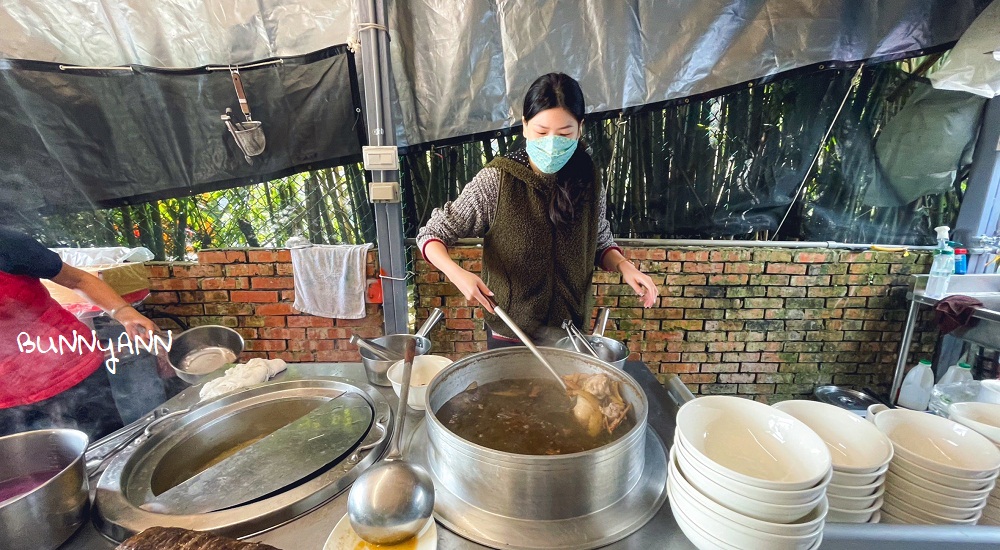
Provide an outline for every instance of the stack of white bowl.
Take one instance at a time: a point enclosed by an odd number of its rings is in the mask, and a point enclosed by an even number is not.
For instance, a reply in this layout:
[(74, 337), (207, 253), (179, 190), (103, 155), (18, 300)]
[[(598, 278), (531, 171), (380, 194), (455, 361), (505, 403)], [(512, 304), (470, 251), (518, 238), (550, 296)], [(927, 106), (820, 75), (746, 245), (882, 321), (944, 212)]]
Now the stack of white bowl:
[[(1000, 404), (992, 403), (985, 403), (970, 402), (952, 404), (949, 408), (949, 418), (974, 430), (987, 438), (1000, 448)], [(991, 493), (982, 512), (982, 516), (979, 521), (979, 525), (987, 525), (1000, 526), (1000, 488), (995, 487)]]
[(882, 523), (975, 525), (981, 517), (1000, 470), (1000, 450), (984, 436), (956, 422), (930, 414), (901, 409), (881, 411), (874, 418), (875, 425), (892, 441), (895, 453), (890, 463), (882, 511)]
[(798, 419), (815, 432), (826, 443), (832, 458), (833, 477), (827, 489), (829, 508), (827, 521), (845, 523), (878, 523), (883, 502), (884, 483), (893, 453), (892, 443), (873, 424), (853, 413), (835, 406), (814, 401), (792, 400), (778, 403), (772, 406)]
[(679, 410), (668, 472), (668, 492), (674, 517), (684, 534), (700, 549), (725, 549), (811, 550), (819, 546), (827, 513), (826, 488), (832, 475), (830, 454), (822, 440), (803, 423), (784, 413), (755, 401), (727, 396), (707, 396), (688, 402)]

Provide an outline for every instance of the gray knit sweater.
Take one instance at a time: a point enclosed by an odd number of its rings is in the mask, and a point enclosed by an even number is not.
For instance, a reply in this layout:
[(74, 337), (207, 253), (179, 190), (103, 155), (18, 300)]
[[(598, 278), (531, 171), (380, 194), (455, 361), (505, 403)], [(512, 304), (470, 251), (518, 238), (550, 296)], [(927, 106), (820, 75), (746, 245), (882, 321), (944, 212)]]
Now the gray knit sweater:
[[(483, 169), (465, 186), (457, 199), (446, 203), (443, 207), (434, 209), (427, 224), (418, 231), (417, 242), (422, 253), (426, 243), (435, 240), (441, 240), (447, 247), (452, 245), (460, 238), (482, 238), (488, 230), (496, 214), (501, 178), (500, 170), (491, 166)], [(599, 264), (604, 252), (610, 248), (617, 248), (606, 215), (606, 202), (605, 191), (603, 187), (598, 202), (599, 217), (597, 241), (597, 255), (594, 262)], [(507, 155), (510, 159), (528, 165), (528, 156), (524, 150), (518, 150)]]

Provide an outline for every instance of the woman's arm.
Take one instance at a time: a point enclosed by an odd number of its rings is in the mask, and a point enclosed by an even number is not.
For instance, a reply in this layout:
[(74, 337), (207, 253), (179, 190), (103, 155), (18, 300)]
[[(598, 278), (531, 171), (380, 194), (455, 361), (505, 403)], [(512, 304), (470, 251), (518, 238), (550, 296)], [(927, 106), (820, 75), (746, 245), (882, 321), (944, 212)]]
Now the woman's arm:
[(644, 307), (649, 308), (656, 304), (656, 299), (658, 295), (658, 289), (650, 277), (637, 269), (630, 261), (625, 258), (617, 248), (608, 249), (603, 255), (601, 267), (606, 270), (620, 272), (624, 281), (642, 298)]
[(467, 300), (479, 302), (488, 312), (493, 313), (493, 309), (486, 297), (494, 295), (479, 276), (462, 268), (452, 260), (446, 246), (441, 241), (435, 240), (427, 243), (424, 248), (424, 258), (436, 267), (460, 290)]
[(94, 304), (111, 314), (113, 318), (124, 326), (129, 336), (144, 335), (149, 331), (159, 331), (158, 327), (149, 319), (138, 312), (122, 298), (105, 282), (93, 275), (64, 263), (58, 274), (49, 279), (60, 285), (80, 292)]

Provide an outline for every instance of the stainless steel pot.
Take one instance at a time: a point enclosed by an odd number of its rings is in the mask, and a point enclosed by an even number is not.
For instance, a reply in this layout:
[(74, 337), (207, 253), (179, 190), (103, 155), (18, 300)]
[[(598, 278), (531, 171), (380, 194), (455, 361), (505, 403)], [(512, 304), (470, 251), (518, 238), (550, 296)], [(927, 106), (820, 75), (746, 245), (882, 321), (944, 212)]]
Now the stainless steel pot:
[[(206, 325), (189, 329), (174, 338), (168, 356), (169, 361), (175, 372), (180, 379), (191, 384), (198, 384), (210, 373), (227, 364), (223, 354), (227, 351), (232, 352), (235, 361), (242, 352), (244, 347), (244, 341), (241, 335), (233, 329), (219, 325)], [(197, 373), (186, 370), (183, 365), (186, 359), (193, 357), (200, 367)]]
[(35, 488), (11, 499), (6, 498), (0, 490), (0, 548), (7, 550), (38, 550), (55, 549), (71, 536), (87, 518), (89, 487), (84, 464), (84, 454), (88, 444), (88, 436), (82, 432), (68, 429), (48, 429), (20, 433), (0, 438), (0, 484), (13, 494), (15, 484), (23, 488), (38, 484)]
[(550, 377), (525, 347), (509, 347), (474, 354), (454, 363), (436, 376), (426, 391), (426, 408), (434, 413), (426, 415), (430, 448), (428, 461), (436, 477), (447, 485), (447, 489), (468, 504), (501, 516), (537, 520), (555, 520), (583, 516), (605, 508), (617, 502), (637, 484), (643, 469), (648, 407), (646, 398), (637, 382), (628, 375), (595, 358), (564, 350), (541, 347), (548, 360), (560, 374), (583, 373), (604, 373), (622, 381), (622, 397), (631, 404), (636, 425), (616, 441), (586, 452), (562, 455), (522, 455), (496, 451), (462, 439), (449, 430), (435, 414), (446, 402), (475, 382), (482, 384), (505, 379)]
[[(443, 312), (438, 308), (434, 308), (424, 322), (419, 328), (415, 335), (403, 334), (395, 334), (376, 338), (371, 341), (398, 353), (402, 358), (406, 342), (410, 339), (416, 339), (416, 356), (430, 353), (432, 344), (427, 335), (443, 317)], [(381, 360), (369, 351), (362, 348), (360, 352), (367, 379), (370, 383), (381, 386), (392, 386), (386, 374), (389, 368), (398, 361)]]

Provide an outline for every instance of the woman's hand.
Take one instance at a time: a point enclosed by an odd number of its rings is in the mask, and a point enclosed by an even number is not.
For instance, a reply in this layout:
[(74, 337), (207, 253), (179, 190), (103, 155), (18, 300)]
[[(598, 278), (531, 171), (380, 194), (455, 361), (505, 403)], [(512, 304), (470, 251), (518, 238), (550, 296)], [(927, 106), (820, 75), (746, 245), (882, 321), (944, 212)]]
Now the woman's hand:
[(650, 277), (640, 271), (630, 262), (626, 260), (619, 263), (619, 269), (622, 275), (623, 280), (643, 299), (643, 307), (649, 308), (656, 304), (656, 299), (658, 295), (658, 289)]
[(461, 268), (457, 268), (451, 273), (447, 275), (449, 279), (470, 302), (475, 301), (479, 302), (488, 312), (495, 313), (486, 296), (493, 296), (493, 292), (487, 287), (480, 277), (475, 274)]
[(149, 337), (149, 332), (159, 332), (159, 327), (149, 319), (141, 314), (131, 306), (127, 306), (115, 311), (113, 318), (123, 325), (130, 338), (134, 339), (137, 336), (145, 338)]

